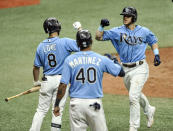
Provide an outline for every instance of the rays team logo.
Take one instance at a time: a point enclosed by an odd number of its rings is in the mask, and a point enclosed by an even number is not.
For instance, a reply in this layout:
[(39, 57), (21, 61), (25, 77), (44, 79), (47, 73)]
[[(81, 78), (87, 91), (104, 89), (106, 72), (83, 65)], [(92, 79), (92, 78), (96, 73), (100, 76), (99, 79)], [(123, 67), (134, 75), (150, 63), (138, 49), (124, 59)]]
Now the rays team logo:
[(143, 38), (141, 37), (133, 36), (129, 36), (125, 33), (120, 33), (120, 42), (124, 42), (130, 45), (133, 45), (142, 44)]

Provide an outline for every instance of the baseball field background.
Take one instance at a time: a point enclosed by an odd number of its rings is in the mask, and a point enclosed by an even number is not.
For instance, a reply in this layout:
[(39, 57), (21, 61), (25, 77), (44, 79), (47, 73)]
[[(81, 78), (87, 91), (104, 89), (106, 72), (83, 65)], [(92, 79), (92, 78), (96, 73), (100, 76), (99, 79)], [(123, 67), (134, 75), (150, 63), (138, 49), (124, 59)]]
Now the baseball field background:
[[(91, 31), (93, 38), (93, 50), (101, 54), (108, 53), (116, 53), (110, 42), (99, 42), (94, 39), (96, 31), (102, 18), (106, 18), (110, 20), (110, 26), (105, 29), (109, 29), (115, 26), (120, 26), (122, 23), (122, 16), (119, 15), (125, 6), (135, 6), (138, 12), (138, 17), (137, 24), (145, 26), (152, 30), (155, 33), (159, 40), (159, 46), (163, 48), (167, 47), (172, 49), (173, 45), (173, 2), (170, 0), (41, 0), (39, 5), (27, 6), (14, 8), (0, 9), (0, 131), (28, 131), (31, 125), (33, 117), (37, 107), (38, 101), (38, 92), (23, 96), (12, 100), (7, 103), (3, 100), (7, 97), (15, 95), (32, 87), (33, 78), (32, 77), (32, 69), (35, 52), (39, 43), (47, 37), (43, 29), (42, 24), (47, 17), (56, 17), (61, 22), (62, 28), (60, 33), (60, 37), (69, 37), (75, 39), (76, 31), (72, 28), (72, 23), (76, 21), (80, 21), (84, 29), (87, 29)], [(129, 101), (127, 95), (117, 95), (105, 94), (103, 100), (104, 108), (109, 131), (128, 131), (129, 121)], [(146, 119), (142, 112), (141, 114), (141, 127), (138, 131), (173, 131), (173, 98), (149, 97), (149, 99), (152, 105), (156, 106), (155, 122), (152, 128), (148, 129), (146, 126)], [(68, 98), (63, 117), (62, 131), (70, 131), (68, 108), (69, 98)], [(50, 109), (44, 120), (41, 131), (50, 131), (51, 114)], [(173, 58), (172, 54), (167, 57)], [(170, 87), (173, 91), (173, 87), (171, 84)], [(168, 70), (169, 74), (173, 70)], [(170, 78), (173, 78), (173, 72)]]

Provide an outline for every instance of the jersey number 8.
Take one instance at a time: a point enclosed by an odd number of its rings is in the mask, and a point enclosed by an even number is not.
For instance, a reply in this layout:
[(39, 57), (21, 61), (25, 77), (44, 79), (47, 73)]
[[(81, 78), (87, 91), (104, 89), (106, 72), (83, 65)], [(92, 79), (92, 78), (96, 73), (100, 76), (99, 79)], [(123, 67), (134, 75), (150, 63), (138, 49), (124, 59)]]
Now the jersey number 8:
[(54, 54), (49, 54), (48, 56), (49, 66), (51, 67), (55, 67), (57, 64), (56, 59), (54, 58), (56, 58)]

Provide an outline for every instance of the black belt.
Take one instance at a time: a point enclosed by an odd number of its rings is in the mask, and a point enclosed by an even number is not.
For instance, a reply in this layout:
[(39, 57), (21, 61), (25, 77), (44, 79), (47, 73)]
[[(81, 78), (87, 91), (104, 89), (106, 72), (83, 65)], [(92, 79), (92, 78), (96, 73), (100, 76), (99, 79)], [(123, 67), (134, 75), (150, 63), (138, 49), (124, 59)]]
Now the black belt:
[(123, 63), (122, 65), (125, 67), (132, 68), (138, 66), (136, 65), (141, 65), (145, 62), (141, 61), (139, 61), (139, 64), (135, 63), (131, 64), (127, 64)]

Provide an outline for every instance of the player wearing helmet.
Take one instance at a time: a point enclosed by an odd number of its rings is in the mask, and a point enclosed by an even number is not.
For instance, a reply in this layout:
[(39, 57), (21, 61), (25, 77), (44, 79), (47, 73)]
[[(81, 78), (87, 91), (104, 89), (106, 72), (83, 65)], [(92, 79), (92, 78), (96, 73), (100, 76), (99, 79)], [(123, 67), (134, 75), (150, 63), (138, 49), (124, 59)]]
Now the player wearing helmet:
[[(49, 34), (49, 37), (39, 44), (36, 51), (33, 69), (33, 73), (34, 81), (33, 83), (35, 87), (36, 86), (42, 85), (41, 86), (39, 97), (39, 101), (37, 109), (32, 122), (32, 127), (31, 125), (30, 131), (40, 131), (41, 126), (44, 118), (50, 107), (51, 103), (53, 104), (52, 106), (52, 110), (53, 112), (55, 100), (57, 92), (57, 88), (59, 85), (61, 77), (62, 72), (62, 68), (65, 58), (71, 54), (71, 52), (75, 51), (79, 51), (79, 49), (76, 43), (76, 41), (68, 38), (60, 38), (59, 36), (61, 29), (61, 25), (56, 18), (49, 17), (51, 18), (46, 19), (43, 24), (44, 31)], [(51, 131), (60, 131), (61, 127), (61, 121), (63, 108), (65, 103), (66, 99), (68, 93), (66, 92), (64, 97), (60, 104), (60, 109), (61, 115), (57, 117), (52, 113)], [(39, 77), (40, 67), (43, 67), (43, 75), (42, 82), (39, 81)]]
[(103, 73), (106, 72), (111, 74), (115, 76), (119, 76), (123, 77), (125, 74), (121, 66), (115, 63), (111, 60), (104, 56), (102, 56), (92, 51), (91, 52), (92, 40), (91, 33), (87, 30), (82, 30), (77, 32), (76, 38), (77, 44), (80, 48), (80, 52), (77, 52), (67, 57), (64, 63), (62, 74), (62, 78), (60, 82), (60, 86), (58, 87), (58, 91), (55, 105), (54, 114), (57, 116), (61, 115), (59, 107), (63, 97), (66, 91), (66, 86), (70, 83), (69, 91), (70, 97), (70, 108), (69, 106), (71, 131), (86, 131), (88, 126), (89, 126), (92, 131), (108, 131), (106, 124), (102, 102), (101, 98), (103, 97), (102, 85), (102, 81)]
[(130, 126), (129, 131), (137, 131), (137, 128), (141, 127), (140, 126), (140, 104), (143, 109), (144, 113), (147, 117), (147, 127), (151, 127), (153, 123), (154, 119), (155, 107), (150, 105), (148, 100), (144, 94), (142, 92), (143, 87), (149, 75), (149, 70), (148, 65), (145, 59), (146, 58), (145, 53), (148, 44), (151, 47), (155, 56), (154, 61), (154, 65), (157, 66), (161, 64), (158, 47), (157, 40), (156, 36), (148, 29), (139, 25), (134, 25), (137, 20), (137, 12), (135, 8), (133, 7), (125, 7), (120, 15), (123, 15), (123, 25), (122, 26), (113, 28), (109, 30), (104, 30), (104, 26), (109, 26), (109, 20), (105, 19), (101, 20), (100, 26), (96, 32), (96, 39), (99, 40), (105, 41), (110, 39), (112, 43), (120, 57), (121, 62), (126, 74), (124, 78), (124, 83), (126, 87), (129, 92), (130, 108)]
[[(131, 7), (126, 7), (126, 9), (125, 7), (120, 15), (122, 15), (128, 17), (132, 17), (132, 20), (128, 23), (124, 23), (124, 25), (129, 25), (137, 21), (137, 12), (135, 8)], [(124, 20), (124, 22), (125, 22), (125, 21)]]

